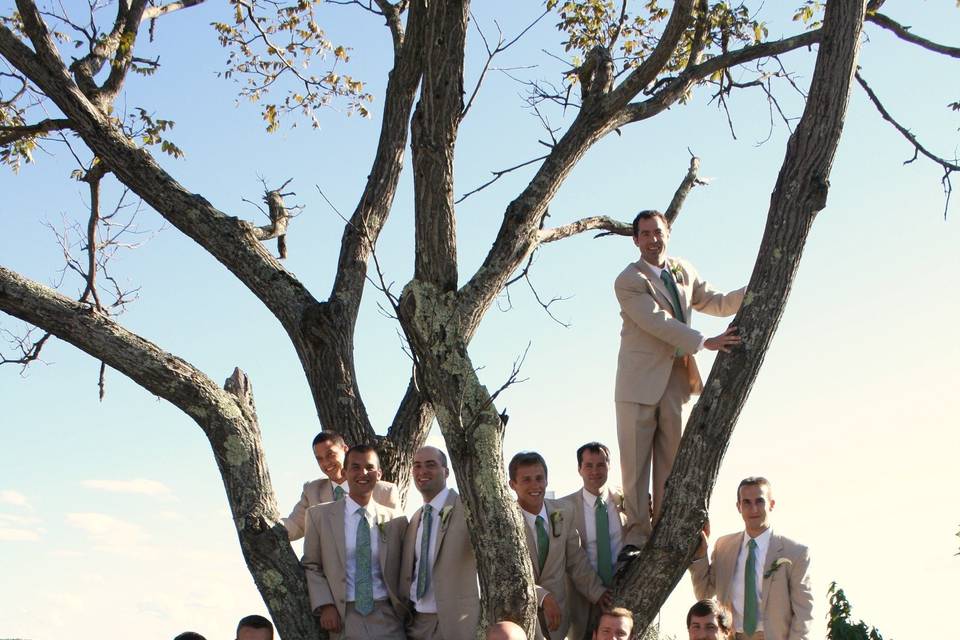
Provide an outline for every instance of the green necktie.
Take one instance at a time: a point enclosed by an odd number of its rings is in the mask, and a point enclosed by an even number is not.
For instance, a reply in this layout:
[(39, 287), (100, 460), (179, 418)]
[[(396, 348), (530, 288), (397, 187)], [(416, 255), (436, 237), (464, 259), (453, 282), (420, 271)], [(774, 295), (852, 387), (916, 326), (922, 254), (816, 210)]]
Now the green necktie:
[(432, 506), (428, 504), (423, 506), (422, 525), (422, 535), (418, 570), (417, 587), (416, 593), (418, 600), (422, 599), (429, 588), (430, 580), (430, 540), (432, 529)]
[(757, 561), (756, 554), (757, 543), (752, 537), (748, 543), (748, 556), (745, 565), (744, 603), (743, 628), (746, 635), (752, 635), (756, 630), (758, 622), (758, 603), (756, 577), (756, 565)]
[(674, 281), (674, 279), (668, 268), (664, 268), (659, 275), (661, 279), (667, 288), (671, 295), (675, 318), (681, 322), (685, 322), (683, 310), (680, 301), (679, 292)]
[(613, 568), (608, 515), (607, 507), (602, 498), (598, 495), (595, 506), (596, 537), (597, 545), (597, 557), (598, 573), (604, 585), (609, 586), (612, 581)]
[(338, 485), (333, 488), (334, 501), (340, 501), (345, 497), (346, 493), (342, 487)]
[(362, 615), (367, 615), (373, 611), (374, 607), (372, 577), (370, 528), (367, 519), (367, 511), (362, 507), (355, 512), (361, 517), (357, 527), (355, 557), (355, 610)]
[(543, 571), (549, 550), (549, 537), (545, 527), (544, 518), (538, 515), (535, 522), (537, 537), (538, 563), (539, 571)]

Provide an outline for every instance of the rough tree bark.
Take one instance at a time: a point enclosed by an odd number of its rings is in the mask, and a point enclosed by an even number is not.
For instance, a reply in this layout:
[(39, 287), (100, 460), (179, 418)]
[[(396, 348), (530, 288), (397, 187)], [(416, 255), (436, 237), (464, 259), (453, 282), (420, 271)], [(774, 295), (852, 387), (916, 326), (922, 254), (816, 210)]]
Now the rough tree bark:
[(698, 534), (707, 517), (710, 496), (729, 440), (784, 310), (810, 228), (817, 213), (826, 206), (830, 170), (842, 130), (859, 50), (866, 0), (828, 2), (816, 66), (803, 116), (787, 145), (784, 161), (772, 196), (764, 235), (742, 308), (732, 322), (744, 339), (743, 347), (730, 354), (721, 353), (716, 360), (701, 397), (688, 421), (677, 458), (668, 480), (662, 516), (639, 559), (622, 568), (616, 577), (615, 601), (634, 610), (639, 628), (647, 627), (688, 566), (698, 543)]

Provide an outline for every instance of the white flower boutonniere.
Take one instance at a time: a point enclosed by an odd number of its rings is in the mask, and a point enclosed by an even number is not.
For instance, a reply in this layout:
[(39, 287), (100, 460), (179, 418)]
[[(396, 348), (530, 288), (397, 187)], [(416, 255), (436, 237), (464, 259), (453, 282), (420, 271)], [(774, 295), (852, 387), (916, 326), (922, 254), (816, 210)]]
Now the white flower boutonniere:
[(379, 532), (380, 541), (385, 543), (387, 539), (386, 532), (386, 528), (387, 520), (383, 514), (377, 514), (377, 525)]
[(441, 527), (446, 526), (448, 520), (453, 509), (452, 505), (447, 505), (442, 507), (439, 514)]
[(678, 285), (683, 284), (683, 272), (681, 267), (679, 263), (674, 263), (670, 265), (669, 269)]
[(771, 577), (781, 566), (793, 564), (791, 560), (787, 558), (777, 558), (772, 564), (768, 570), (764, 573), (763, 578), (766, 579)]
[(559, 537), (560, 535), (559, 527), (563, 524), (563, 513), (556, 511), (550, 514), (550, 518), (552, 531), (554, 537)]

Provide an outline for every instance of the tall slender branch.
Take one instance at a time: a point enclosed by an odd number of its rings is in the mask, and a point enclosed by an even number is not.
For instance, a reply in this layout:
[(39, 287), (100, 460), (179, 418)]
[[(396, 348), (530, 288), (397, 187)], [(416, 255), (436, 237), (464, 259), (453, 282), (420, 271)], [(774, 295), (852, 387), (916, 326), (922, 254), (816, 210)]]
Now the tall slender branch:
[(919, 46), (927, 50), (955, 58), (960, 58), (960, 47), (949, 46), (938, 43), (914, 34), (909, 27), (904, 26), (885, 15), (880, 13), (868, 13), (866, 20), (894, 33), (898, 38)]

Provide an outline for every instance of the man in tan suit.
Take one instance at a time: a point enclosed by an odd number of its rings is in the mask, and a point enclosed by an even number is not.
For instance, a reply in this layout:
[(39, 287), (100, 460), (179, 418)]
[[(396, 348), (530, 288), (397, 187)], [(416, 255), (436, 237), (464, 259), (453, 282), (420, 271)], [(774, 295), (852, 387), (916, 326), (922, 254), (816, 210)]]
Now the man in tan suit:
[[(291, 541), (298, 540), (304, 536), (305, 514), (308, 508), (315, 505), (342, 499), (348, 494), (344, 465), (345, 456), (349, 448), (341, 434), (333, 431), (322, 431), (314, 438), (312, 446), (316, 460), (326, 477), (304, 483), (301, 497), (287, 518), (281, 519)], [(395, 509), (400, 507), (400, 497), (398, 489), (394, 483), (379, 481), (374, 489), (373, 498), (380, 505)]]
[(527, 544), (531, 559), (540, 609), (537, 639), (549, 638), (556, 640), (566, 637), (570, 622), (566, 585), (568, 577), (576, 589), (591, 603), (609, 604), (610, 594), (592, 567), (580, 542), (573, 507), (561, 500), (545, 500), (547, 481), (547, 466), (541, 455), (535, 452), (520, 452), (514, 456), (509, 464), (510, 487), (516, 494), (526, 526)]
[[(623, 509), (623, 496), (621, 492), (612, 490), (607, 486), (610, 456), (609, 448), (598, 442), (590, 442), (577, 449), (578, 473), (582, 480), (582, 488), (562, 499), (574, 509), (577, 530), (591, 565), (606, 587), (610, 586), (614, 571), (614, 565), (622, 545), (622, 534), (626, 519)], [(568, 582), (567, 593), (570, 622), (568, 637), (577, 640), (589, 637), (588, 630), (591, 614), (591, 604)], [(594, 621), (599, 611), (593, 611)]]
[[(741, 341), (732, 327), (718, 336), (707, 338), (690, 326), (692, 309), (716, 316), (729, 316), (737, 312), (744, 297), (744, 288), (725, 294), (716, 291), (703, 281), (690, 263), (666, 256), (669, 228), (664, 215), (656, 211), (641, 211), (633, 221), (633, 239), (641, 254), (641, 259), (627, 266), (615, 280), (615, 292), (621, 308), (622, 325), (615, 393), (618, 437), (628, 525), (624, 543), (629, 553), (643, 546), (651, 531), (647, 497), (651, 492), (655, 520), (661, 509), (665, 484), (678, 449), (682, 430), (682, 408), (691, 396), (702, 391), (702, 382), (693, 354), (702, 349), (726, 351)], [(651, 464), (653, 473), (652, 492), (650, 488)]]
[(406, 517), (394, 510), (378, 504), (371, 496), (381, 476), (376, 450), (371, 445), (359, 445), (350, 449), (346, 457), (346, 471), (349, 493), (343, 500), (317, 505), (307, 510), (304, 549), (302, 564), (305, 570), (312, 611), (320, 617), (321, 627), (331, 633), (335, 640), (357, 640), (371, 638), (404, 640), (404, 622), (407, 615), (406, 607), (399, 597), (399, 578), (403, 536), (407, 523)]
[(745, 523), (745, 531), (724, 536), (718, 539), (711, 559), (706, 558), (709, 527), (705, 528), (690, 571), (696, 596), (702, 599), (714, 597), (732, 612), (736, 640), (809, 640), (813, 603), (808, 572), (809, 555), (806, 547), (772, 531), (769, 517), (775, 505), (770, 484), (764, 477), (749, 477), (740, 482), (737, 493), (737, 507)]
[(424, 506), (413, 515), (406, 529), (402, 558), (400, 590), (401, 598), (412, 602), (413, 619), (407, 630), (410, 640), (474, 640), (478, 626), (480, 606), (476, 561), (465, 518), (463, 505), (456, 491), (447, 487), (449, 471), (446, 455), (438, 448), (426, 446), (417, 451), (413, 459), (412, 474), (415, 485), (423, 497)]

